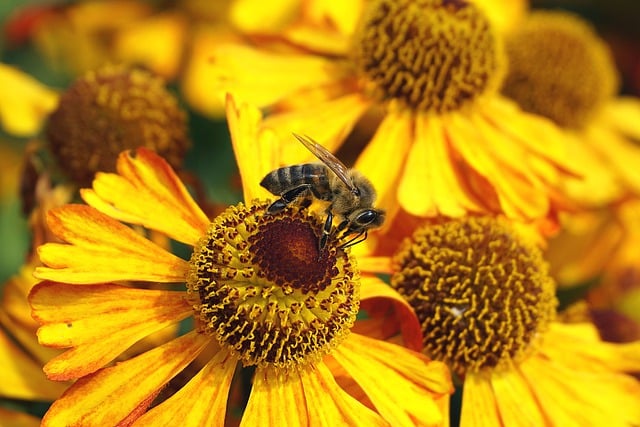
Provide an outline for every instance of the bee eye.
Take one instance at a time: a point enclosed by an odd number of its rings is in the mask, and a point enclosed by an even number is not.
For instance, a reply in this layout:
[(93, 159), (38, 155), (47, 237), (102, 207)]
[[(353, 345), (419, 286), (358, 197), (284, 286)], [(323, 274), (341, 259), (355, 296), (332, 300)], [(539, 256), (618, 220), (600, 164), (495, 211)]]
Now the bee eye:
[(375, 221), (378, 216), (377, 212), (373, 210), (365, 210), (357, 216), (355, 221), (360, 225), (367, 225)]

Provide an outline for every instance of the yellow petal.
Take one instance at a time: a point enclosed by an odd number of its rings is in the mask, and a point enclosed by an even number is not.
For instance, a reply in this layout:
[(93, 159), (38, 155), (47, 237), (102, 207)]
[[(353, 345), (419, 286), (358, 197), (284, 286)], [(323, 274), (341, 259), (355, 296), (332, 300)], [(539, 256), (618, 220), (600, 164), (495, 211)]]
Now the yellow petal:
[(40, 129), (46, 117), (56, 108), (58, 101), (57, 93), (38, 82), (26, 74), (13, 67), (0, 63), (0, 85), (3, 89), (0, 93), (0, 121), (4, 130), (9, 133), (21, 137), (26, 137), (36, 134)]
[(43, 420), (43, 426), (82, 425), (116, 425), (127, 417), (152, 395), (190, 363), (210, 340), (205, 336), (192, 332), (134, 358), (91, 374), (79, 380), (65, 392), (63, 396), (53, 403)]
[(40, 367), (50, 360), (54, 357), (60, 355), (60, 350), (42, 346), (39, 342), (37, 336), (37, 322), (31, 318), (31, 323), (26, 325), (8, 314), (4, 310), (0, 310), (0, 322), (5, 329), (10, 332), (12, 338), (28, 353), (30, 357), (37, 361)]
[(53, 233), (71, 244), (48, 243), (38, 248), (41, 261), (50, 268), (42, 267), (36, 268), (34, 275), (38, 278), (68, 283), (86, 284), (125, 280), (155, 281), (162, 282), (184, 282), (189, 268), (189, 264), (138, 234), (131, 229), (90, 207), (82, 205), (69, 205), (46, 212), (48, 223)]
[(151, 150), (140, 148), (134, 152), (127, 151), (120, 154), (117, 163), (118, 174), (97, 173), (92, 189), (81, 190), (81, 195), (86, 202), (102, 212), (121, 221), (137, 224), (159, 231), (176, 240), (194, 246), (205, 232), (209, 224), (209, 220), (193, 199), (182, 182), (165, 160)]
[(264, 107), (274, 103), (281, 99), (294, 95), (298, 90), (309, 87), (316, 87), (336, 80), (336, 74), (334, 61), (327, 59), (307, 55), (279, 54), (260, 51), (252, 48), (234, 44), (220, 44), (211, 53), (211, 65), (208, 77), (215, 86), (215, 93), (223, 96), (227, 93), (232, 93), (238, 102), (247, 101), (259, 107)]
[(532, 356), (522, 362), (519, 367), (535, 397), (549, 419), (558, 425), (590, 425), (625, 426), (638, 424), (640, 417), (640, 384), (635, 378), (614, 372), (592, 371), (577, 369), (572, 364), (566, 365), (538, 356)]
[(300, 380), (301, 380), (309, 418), (314, 425), (331, 427), (336, 426), (382, 426), (387, 424), (381, 417), (360, 403), (340, 388), (329, 370), (324, 364), (320, 363), (313, 369), (305, 369), (300, 372)]
[[(295, 372), (287, 376), (282, 375), (275, 367), (259, 367), (254, 374), (253, 384), (247, 405), (242, 418), (241, 425), (250, 427), (259, 425), (272, 426), (286, 425), (297, 426), (310, 425), (312, 421), (308, 414), (302, 384), (299, 373)], [(274, 402), (279, 403), (274, 406)]]
[(391, 260), (389, 257), (381, 256), (377, 257), (371, 256), (362, 256), (357, 258), (358, 260), (358, 267), (361, 272), (390, 274), (392, 273)]
[(139, 64), (161, 76), (167, 79), (172, 79), (177, 75), (181, 62), (186, 40), (187, 22), (186, 18), (178, 13), (161, 13), (140, 21), (117, 32), (113, 41), (114, 57), (119, 61), (131, 64)]
[(37, 334), (41, 344), (61, 348), (74, 347), (46, 364), (45, 371), (49, 377), (58, 380), (65, 380), (84, 376), (104, 366), (136, 342), (149, 335), (181, 320), (193, 313), (190, 305), (185, 301), (183, 292), (135, 289), (111, 284), (85, 286), (69, 285), (59, 283), (43, 282), (35, 287), (30, 296), (30, 300), (34, 318), (42, 324)]
[[(419, 352), (423, 348), (422, 339), (422, 331), (420, 323), (413, 309), (403, 297), (396, 291), (378, 278), (366, 275), (361, 278), (361, 309), (365, 311), (370, 318), (382, 318), (384, 328), (377, 331), (385, 335), (377, 337), (385, 339), (397, 333), (398, 327), (402, 334), (404, 346)], [(354, 327), (354, 331), (369, 336), (374, 337), (359, 327), (359, 324), (364, 322), (358, 321)], [(390, 312), (393, 316), (392, 321), (389, 321), (388, 316)]]
[(603, 119), (619, 132), (623, 135), (631, 139), (640, 140), (640, 101), (637, 97), (618, 97), (604, 107)]
[(488, 376), (483, 373), (469, 373), (465, 376), (462, 403), (460, 427), (493, 427), (502, 425), (495, 396)]
[(404, 173), (398, 189), (398, 199), (403, 208), (411, 214), (422, 217), (442, 215), (452, 217), (460, 217), (469, 211), (476, 212), (481, 209), (476, 199), (465, 189), (456, 172), (456, 162), (452, 157), (451, 149), (441, 122), (438, 118), (432, 115), (420, 114), (415, 118), (415, 134), (411, 148), (408, 155)]
[[(441, 414), (433, 398), (451, 393), (453, 389), (448, 369), (442, 362), (432, 361), (420, 354), (396, 345), (351, 333), (348, 338), (332, 353), (334, 357), (365, 392), (382, 416), (393, 425), (414, 425), (419, 422), (423, 425), (440, 425), (447, 414)], [(380, 383), (380, 378), (384, 378), (384, 382)]]
[(339, 0), (325, 0), (323, 1), (303, 2), (303, 12), (305, 19), (317, 25), (328, 25), (336, 29), (344, 36), (351, 36), (355, 30), (365, 5), (362, 0), (354, 0), (347, 2)]
[(297, 164), (307, 161), (317, 161), (316, 157), (306, 148), (292, 137), (292, 133), (309, 136), (320, 143), (328, 150), (333, 152), (337, 150), (369, 105), (367, 101), (358, 94), (352, 94), (328, 100), (324, 100), (287, 112), (270, 115), (264, 120), (263, 125), (274, 130), (282, 141), (281, 162), (286, 165)]
[(245, 202), (250, 203), (255, 199), (264, 199), (273, 197), (270, 192), (260, 186), (260, 182), (265, 175), (281, 166), (279, 159), (279, 142), (275, 134), (269, 130), (261, 127), (262, 115), (258, 109), (244, 102), (238, 106), (233, 96), (227, 95), (227, 120), (235, 156), (242, 181), (244, 197)]
[(34, 400), (54, 400), (65, 390), (66, 384), (56, 383), (47, 379), (42, 371), (42, 367), (16, 346), (12, 340), (0, 329), (0, 366), (2, 366), (2, 380), (0, 383), (0, 396), (17, 399)]
[(236, 0), (230, 3), (229, 18), (234, 26), (240, 29), (244, 32), (276, 32), (288, 23), (293, 20), (300, 5), (300, 0), (276, 0), (266, 3), (260, 0)]
[(362, 173), (371, 181), (378, 194), (378, 200), (377, 205), (384, 209), (389, 210), (397, 204), (396, 199), (397, 184), (405, 164), (405, 160), (413, 138), (413, 120), (411, 114), (407, 112), (390, 112), (379, 126), (374, 136), (357, 160), (355, 166)]
[(504, 425), (525, 427), (530, 426), (540, 426), (545, 425), (545, 418), (540, 409), (536, 401), (533, 397), (526, 381), (518, 371), (514, 370), (510, 370), (505, 372), (496, 372), (491, 375), (491, 383), (496, 399), (501, 419)]
[(168, 426), (174, 424), (178, 419), (182, 427), (216, 426), (221, 427), (225, 426), (225, 416), (230, 386), (237, 363), (236, 359), (229, 356), (227, 352), (220, 352), (183, 387), (171, 397), (139, 418), (134, 425), (147, 425)]

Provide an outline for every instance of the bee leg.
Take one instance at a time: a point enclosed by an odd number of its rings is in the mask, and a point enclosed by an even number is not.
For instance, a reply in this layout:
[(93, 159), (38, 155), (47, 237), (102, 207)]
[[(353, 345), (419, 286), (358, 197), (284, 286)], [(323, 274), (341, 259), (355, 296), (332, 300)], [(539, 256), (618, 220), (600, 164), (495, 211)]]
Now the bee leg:
[(332, 224), (333, 220), (333, 214), (330, 208), (326, 211), (327, 215), (322, 231), (322, 235), (319, 240), (319, 252), (321, 254), (327, 243), (331, 233)]
[(360, 231), (355, 237), (341, 245), (340, 248), (344, 249), (362, 242), (366, 240), (367, 236), (367, 232), (365, 229), (364, 231)]
[(302, 194), (306, 191), (309, 191), (312, 187), (308, 184), (304, 184), (297, 187), (295, 187), (281, 194), (280, 198), (272, 203), (267, 209), (267, 213), (274, 214), (280, 212), (286, 208), (286, 206), (292, 202)]

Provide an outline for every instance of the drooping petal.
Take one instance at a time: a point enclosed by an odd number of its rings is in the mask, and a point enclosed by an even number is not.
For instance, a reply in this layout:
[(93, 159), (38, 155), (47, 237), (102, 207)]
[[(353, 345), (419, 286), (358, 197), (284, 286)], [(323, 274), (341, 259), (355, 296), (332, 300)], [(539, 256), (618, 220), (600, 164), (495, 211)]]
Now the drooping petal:
[[(17, 399), (34, 400), (54, 400), (63, 392), (67, 385), (66, 384), (56, 383), (47, 379), (42, 372), (42, 367), (31, 359), (29, 355), (20, 350), (12, 340), (0, 328), (0, 366), (2, 366), (2, 380), (0, 383), (0, 396)], [(0, 424), (2, 424), (2, 418), (0, 418)]]
[(238, 102), (248, 101), (259, 107), (264, 107), (290, 96), (302, 88), (315, 87), (334, 81), (338, 72), (334, 63), (328, 59), (306, 55), (290, 54), (281, 54), (266, 52), (236, 44), (229, 43), (217, 46), (211, 53), (211, 66), (208, 78), (215, 82), (217, 87), (217, 92), (221, 94), (232, 93)]
[(104, 368), (79, 380), (66, 391), (61, 398), (55, 401), (43, 419), (43, 426), (74, 425), (116, 425), (126, 418), (151, 396), (192, 361), (210, 340), (205, 336), (192, 332), (134, 358), (110, 367)]
[[(434, 400), (453, 391), (450, 375), (446, 365), (437, 361), (431, 361), (423, 355), (393, 344), (355, 334), (351, 334), (332, 354), (335, 358), (364, 391), (383, 417), (393, 425), (440, 425), (448, 414), (442, 414)], [(379, 378), (385, 378), (382, 383)]]
[(379, 339), (387, 339), (401, 331), (404, 346), (415, 351), (420, 351), (423, 346), (421, 325), (413, 309), (403, 297), (387, 284), (376, 277), (365, 275), (361, 277), (361, 309), (367, 313), (368, 319), (357, 321), (352, 330), (357, 333)]
[(501, 425), (501, 421), (495, 396), (492, 389), (489, 376), (484, 373), (468, 373), (465, 377), (461, 413), (461, 427), (493, 427)]
[(98, 210), (118, 220), (134, 224), (139, 224), (151, 229), (160, 231), (175, 240), (194, 246), (208, 228), (209, 220), (193, 199), (182, 182), (166, 161), (152, 151), (145, 148), (140, 148), (134, 152), (130, 150), (119, 155), (117, 163), (118, 174), (98, 173), (93, 183), (93, 189), (83, 189), (80, 193), (86, 202)]
[(43, 282), (35, 287), (30, 296), (34, 318), (42, 324), (37, 333), (41, 344), (60, 348), (73, 347), (72, 349), (53, 359), (44, 368), (50, 379), (64, 380), (82, 377), (104, 366), (136, 342), (149, 335), (183, 319), (192, 313), (192, 307), (185, 301), (183, 292), (138, 289), (109, 284), (85, 286), (69, 285), (59, 283)]
[(139, 418), (134, 425), (146, 426), (147, 425), (168, 426), (179, 420), (181, 426), (188, 427), (211, 426), (223, 427), (225, 423), (225, 414), (230, 386), (237, 363), (236, 359), (229, 356), (227, 352), (221, 351), (183, 387), (171, 397)]
[(252, 200), (274, 197), (265, 189), (258, 185), (265, 175), (281, 166), (279, 159), (279, 142), (273, 132), (261, 126), (262, 115), (258, 109), (246, 103), (238, 105), (232, 96), (228, 95), (226, 104), (227, 120), (236, 160), (242, 181), (245, 203), (251, 203)]
[(47, 212), (48, 224), (53, 233), (70, 244), (48, 243), (38, 248), (40, 259), (47, 267), (36, 268), (35, 274), (36, 278), (78, 284), (99, 283), (122, 280), (132, 280), (166, 282), (183, 282), (187, 275), (189, 264), (135, 232), (130, 228), (90, 207), (82, 205), (68, 205)]
[(637, 97), (623, 96), (617, 98), (605, 106), (603, 113), (603, 120), (623, 135), (631, 139), (640, 140), (640, 101)]
[(311, 105), (306, 105), (302, 108), (295, 108), (291, 110), (269, 116), (263, 122), (264, 126), (275, 130), (282, 142), (281, 147), (280, 161), (285, 165), (298, 164), (307, 161), (319, 161), (307, 148), (293, 138), (292, 133), (307, 135), (321, 144), (328, 150), (334, 152), (338, 149), (357, 121), (369, 106), (369, 102), (364, 99), (361, 94), (349, 94), (331, 99), (315, 102)]

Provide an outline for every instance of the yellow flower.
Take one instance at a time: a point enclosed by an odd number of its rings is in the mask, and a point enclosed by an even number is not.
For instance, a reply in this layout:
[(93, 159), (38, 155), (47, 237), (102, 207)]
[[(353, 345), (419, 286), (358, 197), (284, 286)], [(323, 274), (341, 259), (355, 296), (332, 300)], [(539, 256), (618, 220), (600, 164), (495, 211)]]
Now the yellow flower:
[(461, 426), (532, 425), (634, 425), (640, 423), (640, 382), (625, 373), (640, 372), (640, 341), (623, 345), (602, 342), (590, 323), (566, 324), (555, 320), (555, 287), (539, 249), (505, 220), (479, 217), (455, 220), (417, 230), (412, 239), (408, 239), (395, 256), (391, 284), (413, 307), (422, 325), (424, 353), (435, 359), (445, 361), (463, 382)]
[[(387, 209), (391, 221), (399, 206), (413, 215), (423, 217), (461, 217), (469, 213), (505, 214), (510, 217), (529, 220), (549, 217), (566, 202), (558, 190), (562, 179), (573, 177), (562, 134), (550, 121), (521, 111), (514, 103), (497, 93), (505, 71), (505, 61), (501, 40), (488, 19), (474, 4), (461, 1), (422, 0), (418, 1), (371, 1), (361, 14), (357, 7), (335, 9), (322, 20), (306, 20), (271, 37), (253, 37), (254, 45), (231, 43), (217, 46), (211, 53), (210, 76), (221, 92), (228, 92), (264, 107), (268, 113), (265, 124), (283, 135), (298, 132), (312, 135), (331, 150), (337, 150), (362, 118), (375, 111), (382, 110), (375, 133), (355, 163), (355, 167), (367, 175), (378, 190), (382, 207)], [(309, 158), (303, 147), (287, 146), (283, 148), (283, 162), (291, 164)]]
[(609, 48), (590, 25), (580, 17), (564, 12), (536, 11), (530, 13), (520, 26), (506, 37), (509, 71), (501, 91), (514, 100), (525, 110), (551, 119), (566, 131), (572, 165), (583, 178), (563, 184), (563, 191), (587, 207), (596, 207), (619, 200), (631, 193), (640, 195), (640, 172), (637, 167), (640, 161), (640, 150), (635, 142), (640, 138), (640, 100), (630, 97), (615, 97), (618, 86), (618, 76)]
[(48, 88), (17, 69), (8, 65), (0, 63), (0, 84), (4, 88), (0, 96), (0, 122), (4, 131), (17, 136), (24, 137), (35, 135), (40, 129), (47, 115), (58, 105), (58, 94), (53, 90)]
[[(42, 325), (37, 334), (42, 344), (71, 349), (46, 364), (45, 371), (51, 379), (79, 379), (46, 413), (44, 425), (114, 423), (135, 421), (141, 425), (168, 425), (179, 419), (182, 425), (223, 425), (231, 381), (238, 364), (255, 367), (253, 386), (241, 425), (301, 425), (312, 423), (328, 425), (413, 425), (417, 420), (426, 425), (440, 425), (447, 416), (439, 411), (440, 403), (452, 388), (444, 365), (394, 345), (349, 332), (359, 307), (359, 275), (353, 256), (332, 239), (325, 251), (319, 252), (318, 239), (323, 223), (318, 215), (300, 206), (292, 206), (277, 214), (265, 215), (269, 203), (257, 200), (266, 190), (256, 188), (260, 178), (278, 164), (275, 134), (258, 128), (259, 112), (245, 106), (238, 108), (229, 101), (228, 121), (242, 178), (246, 203), (230, 207), (212, 222), (205, 216), (167, 163), (146, 148), (123, 153), (118, 160), (118, 173), (98, 173), (92, 188), (80, 191), (87, 205), (71, 205), (49, 211), (49, 226), (66, 244), (47, 243), (38, 250), (44, 266), (35, 272), (43, 280), (29, 296), (34, 316)], [(194, 319), (195, 329), (154, 349), (114, 365), (110, 362), (139, 339), (189, 317)], [(190, 261), (179, 258), (127, 227), (123, 222), (155, 230), (193, 248)], [(200, 355), (210, 355), (183, 387), (146, 411), (161, 389)], [(365, 391), (370, 409), (339, 387), (330, 368), (335, 364)], [(187, 290), (151, 290), (117, 285), (120, 280), (187, 285)]]

